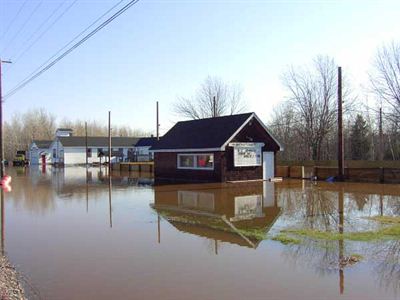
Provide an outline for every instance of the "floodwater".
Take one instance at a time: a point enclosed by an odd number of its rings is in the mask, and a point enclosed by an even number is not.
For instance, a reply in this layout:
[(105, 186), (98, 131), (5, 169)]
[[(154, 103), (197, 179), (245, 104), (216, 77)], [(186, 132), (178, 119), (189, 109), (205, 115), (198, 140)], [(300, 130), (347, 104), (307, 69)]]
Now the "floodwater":
[[(143, 173), (113, 173), (111, 180), (104, 169), (67, 168), (63, 169), (46, 168), (7, 169), (8, 173), (13, 176), (12, 192), (2, 194), (2, 233), (1, 246), (11, 261), (23, 275), (27, 293), (31, 298), (52, 299), (400, 299), (400, 241), (360, 242), (345, 241), (321, 242), (306, 240), (298, 245), (286, 245), (270, 239), (282, 229), (295, 226), (325, 230), (353, 231), (362, 228), (369, 229), (376, 226), (363, 217), (380, 215), (395, 216), (400, 214), (400, 187), (396, 185), (310, 182), (293, 180), (274, 183), (179, 185), (153, 186), (151, 175)], [(365, 259), (352, 266), (340, 266), (340, 258), (355, 253), (361, 254)], [(266, 240), (253, 232), (268, 234)]]

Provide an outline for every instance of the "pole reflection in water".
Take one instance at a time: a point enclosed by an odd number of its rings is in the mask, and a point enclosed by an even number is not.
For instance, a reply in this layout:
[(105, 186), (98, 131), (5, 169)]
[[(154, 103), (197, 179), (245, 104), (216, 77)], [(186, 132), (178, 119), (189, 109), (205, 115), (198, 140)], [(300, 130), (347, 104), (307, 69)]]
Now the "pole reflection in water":
[(111, 174), (109, 174), (108, 179), (109, 196), (109, 218), (110, 228), (112, 228), (112, 190), (111, 192), (112, 187)]
[(160, 221), (160, 216), (158, 213), (157, 215), (158, 231), (158, 242), (160, 245), (161, 239), (160, 222), (161, 220)]
[[(345, 240), (341, 239), (338, 241), (339, 245), (339, 274), (340, 294), (344, 294), (344, 271), (343, 267), (344, 253), (344, 241)], [(344, 229), (344, 193), (343, 188), (340, 188), (339, 192), (338, 193), (338, 204), (339, 226), (339, 233), (343, 235)]]
[(88, 179), (89, 175), (88, 167), (86, 164), (86, 211), (88, 214), (89, 202), (89, 189), (88, 185), (89, 177)]
[(1, 245), (0, 244), (1, 255), (4, 256), (5, 254), (5, 209), (4, 196), (4, 192), (2, 188), (0, 188), (1, 192), (1, 231), (1, 237), (0, 241)]

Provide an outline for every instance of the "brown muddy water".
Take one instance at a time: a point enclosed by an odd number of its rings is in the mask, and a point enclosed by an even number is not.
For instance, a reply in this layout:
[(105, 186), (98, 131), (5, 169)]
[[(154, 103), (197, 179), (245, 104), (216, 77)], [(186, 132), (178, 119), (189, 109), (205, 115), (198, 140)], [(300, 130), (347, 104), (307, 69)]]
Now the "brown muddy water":
[[(152, 186), (152, 179), (149, 174), (127, 173), (113, 173), (111, 180), (99, 168), (90, 168), (87, 174), (85, 168), (74, 167), (62, 169), (7, 169), (8, 173), (13, 176), (12, 191), (4, 194), (2, 201), (1, 248), (29, 284), (25, 284), (26, 293), (30, 298), (51, 299), (400, 299), (400, 239), (388, 239), (370, 242), (348, 241), (321, 241), (302, 238), (300, 244), (286, 244), (270, 239), (286, 228), (311, 228), (344, 232), (372, 229), (378, 225), (364, 218), (371, 216), (398, 216), (400, 212), (400, 187), (396, 185), (310, 182), (293, 180), (275, 183), (220, 184)], [(353, 265), (342, 265), (341, 259), (355, 254), (363, 256), (361, 261)]]

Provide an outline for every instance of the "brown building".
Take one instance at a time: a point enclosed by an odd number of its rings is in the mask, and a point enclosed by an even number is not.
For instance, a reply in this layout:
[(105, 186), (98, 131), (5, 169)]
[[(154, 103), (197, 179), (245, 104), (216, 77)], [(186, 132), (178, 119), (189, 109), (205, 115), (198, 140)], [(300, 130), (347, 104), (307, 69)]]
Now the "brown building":
[(183, 181), (206, 182), (221, 182), (262, 179), (267, 180), (274, 177), (276, 164), (275, 160), (276, 152), (282, 150), (281, 146), (254, 112), (235, 115), (179, 122), (164, 135), (150, 150), (154, 152), (155, 176), (156, 181)]

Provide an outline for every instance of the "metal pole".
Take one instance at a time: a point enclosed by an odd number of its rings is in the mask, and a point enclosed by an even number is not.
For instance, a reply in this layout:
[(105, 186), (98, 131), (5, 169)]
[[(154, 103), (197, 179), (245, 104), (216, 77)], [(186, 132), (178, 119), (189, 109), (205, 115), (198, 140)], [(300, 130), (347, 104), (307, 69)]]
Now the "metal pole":
[(108, 152), (109, 160), (108, 158), (109, 162), (108, 166), (109, 172), (109, 176), (111, 176), (111, 151), (112, 147), (111, 142), (111, 111), (109, 111), (108, 118), (108, 137), (109, 141), (108, 142), (109, 154)]
[(11, 63), (11, 61), (4, 61), (0, 59), (0, 178), (3, 178), (4, 176), (4, 160), (3, 141), (3, 111), (2, 107), (3, 103), (2, 90), (2, 63)]
[(157, 100), (156, 105), (156, 137), (158, 141), (159, 139), (159, 125), (160, 127), (159, 120), (159, 104)]
[(342, 74), (341, 67), (338, 67), (338, 180), (343, 182), (344, 178), (344, 153), (343, 132), (343, 126), (342, 105)]

